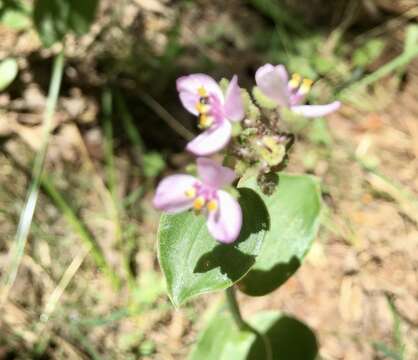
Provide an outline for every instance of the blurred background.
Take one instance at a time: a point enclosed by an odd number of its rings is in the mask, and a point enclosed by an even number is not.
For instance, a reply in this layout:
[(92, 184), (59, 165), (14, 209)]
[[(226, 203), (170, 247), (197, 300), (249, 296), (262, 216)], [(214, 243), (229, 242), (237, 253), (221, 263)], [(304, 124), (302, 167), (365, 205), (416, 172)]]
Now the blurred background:
[[(53, 58), (61, 47), (43, 48), (33, 28), (30, 16), (32, 1), (0, 0), (0, 289), (3, 293), (0, 314), (0, 359), (185, 359), (200, 329), (204, 328), (205, 315), (223, 299), (223, 294), (206, 295), (176, 311), (170, 303), (156, 258), (156, 237), (159, 215), (150, 205), (155, 185), (162, 176), (184, 168), (192, 158), (183, 150), (187, 139), (198, 131), (194, 119), (180, 106), (174, 82), (179, 75), (202, 71), (218, 79), (238, 73), (241, 86), (253, 86), (255, 69), (267, 62), (284, 64), (291, 70), (316, 81), (310, 99), (322, 103), (336, 97), (345, 103), (341, 110), (327, 118), (294, 123), (297, 140), (289, 161), (288, 171), (314, 174), (320, 178), (326, 207), (319, 236), (300, 271), (276, 292), (261, 299), (238, 295), (246, 316), (262, 309), (283, 310), (305, 321), (316, 333), (320, 359), (418, 359), (418, 4), (416, 0), (200, 0), (101, 0), (92, 30), (82, 38), (67, 37), (65, 51), (65, 69), (46, 160), (38, 204), (25, 249), (13, 247), (18, 222), (24, 205), (35, 153), (42, 148), (41, 123), (46, 102)], [(107, 269), (97, 269), (103, 257), (109, 265)], [(17, 272), (12, 287), (8, 281), (15, 268)]]

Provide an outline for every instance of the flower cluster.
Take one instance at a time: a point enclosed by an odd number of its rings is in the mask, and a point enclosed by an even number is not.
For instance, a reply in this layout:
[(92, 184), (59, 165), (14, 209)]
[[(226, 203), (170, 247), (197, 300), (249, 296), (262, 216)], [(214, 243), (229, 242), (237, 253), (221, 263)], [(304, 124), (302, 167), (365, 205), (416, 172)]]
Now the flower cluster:
[[(204, 74), (194, 74), (178, 78), (177, 87), (182, 105), (198, 119), (198, 126), (203, 132), (186, 145), (186, 149), (197, 157), (197, 178), (186, 174), (169, 176), (161, 181), (157, 188), (153, 203), (157, 209), (170, 213), (176, 213), (191, 209), (206, 217), (208, 230), (215, 239), (224, 243), (233, 243), (239, 236), (242, 224), (242, 211), (237, 200), (223, 189), (231, 184), (250, 167), (258, 169), (259, 173), (258, 179), (267, 193), (271, 191), (270, 175), (280, 170), (287, 159), (287, 153), (294, 141), (293, 134), (281, 133), (278, 128), (279, 111), (265, 114), (262, 105), (256, 106), (247, 92), (239, 87), (237, 76), (233, 77), (223, 89), (213, 78)], [(335, 111), (341, 106), (338, 101), (323, 105), (303, 105), (313, 82), (295, 73), (290, 79), (283, 65), (266, 64), (257, 70), (255, 76), (258, 91), (272, 103), (276, 109), (286, 108), (299, 115), (307, 117), (320, 117)], [(227, 148), (227, 164), (235, 169), (223, 166), (207, 157)]]

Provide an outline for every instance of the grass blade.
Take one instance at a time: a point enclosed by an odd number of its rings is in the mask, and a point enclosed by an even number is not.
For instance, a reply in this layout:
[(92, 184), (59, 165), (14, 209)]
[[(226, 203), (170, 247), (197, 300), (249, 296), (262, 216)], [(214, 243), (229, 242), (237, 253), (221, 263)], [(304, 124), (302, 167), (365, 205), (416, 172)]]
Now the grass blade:
[(113, 104), (113, 97), (110, 89), (106, 89), (102, 95), (102, 102), (103, 122), (105, 142), (104, 145), (104, 151), (106, 167), (106, 175), (107, 185), (112, 198), (111, 215), (114, 226), (115, 243), (120, 243), (121, 237), (120, 210), (117, 191), (117, 172), (115, 164), (114, 155), (113, 130), (112, 120)]
[(0, 305), (4, 304), (7, 298), (16, 278), (19, 266), (21, 262), (32, 222), (38, 198), (40, 185), (52, 127), (52, 122), (55, 111), (61, 85), (64, 66), (64, 49), (54, 59), (53, 69), (45, 112), (44, 111), (42, 142), (41, 148), (35, 158), (32, 173), (32, 178), (24, 207), (21, 213), (14, 243), (9, 253), (9, 263), (8, 267), (9, 271), (4, 276), (3, 281), (5, 285), (0, 298)]
[(43, 176), (41, 184), (43, 189), (62, 213), (70, 225), (86, 246), (87, 250), (91, 252), (94, 261), (101, 271), (107, 276), (115, 288), (120, 288), (120, 280), (108, 263), (99, 244), (96, 241), (93, 236), (81, 220), (77, 216), (75, 211), (71, 207), (60, 193), (46, 176)]

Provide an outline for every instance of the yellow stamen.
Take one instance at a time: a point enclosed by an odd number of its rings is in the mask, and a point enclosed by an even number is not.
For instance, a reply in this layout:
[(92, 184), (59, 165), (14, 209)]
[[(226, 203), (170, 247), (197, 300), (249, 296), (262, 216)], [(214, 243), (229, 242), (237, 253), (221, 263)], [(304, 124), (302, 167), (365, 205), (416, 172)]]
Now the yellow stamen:
[(198, 211), (202, 210), (203, 206), (205, 206), (206, 201), (204, 197), (202, 196), (200, 196), (196, 198), (194, 202), (193, 200), (193, 210), (194, 208), (197, 212)]
[(206, 104), (200, 103), (202, 102), (197, 102), (196, 104), (196, 108), (200, 115), (201, 114), (208, 113), (209, 109), (210, 111), (210, 106)]
[(291, 88), (295, 88), (299, 87), (300, 83), (302, 80), (302, 78), (300, 74), (296, 73), (294, 75), (293, 73), (291, 80), (289, 81), (289, 85)]
[(203, 86), (202, 86), (197, 89), (199, 90), (197, 90), (200, 97), (207, 97), (208, 95), (207, 91), (206, 90)]
[(209, 212), (215, 212), (218, 208), (218, 201), (216, 200), (210, 200), (207, 205), (207, 208)]
[(185, 191), (185, 195), (190, 198), (192, 198), (196, 197), (196, 189), (193, 187), (189, 188), (189, 189)]
[(305, 94), (309, 92), (312, 86), (313, 82), (311, 79), (304, 79), (301, 86), (300, 87), (299, 91), (303, 94)]
[(203, 113), (199, 117), (199, 126), (201, 129), (205, 129), (211, 126), (214, 120), (213, 117), (207, 115)]

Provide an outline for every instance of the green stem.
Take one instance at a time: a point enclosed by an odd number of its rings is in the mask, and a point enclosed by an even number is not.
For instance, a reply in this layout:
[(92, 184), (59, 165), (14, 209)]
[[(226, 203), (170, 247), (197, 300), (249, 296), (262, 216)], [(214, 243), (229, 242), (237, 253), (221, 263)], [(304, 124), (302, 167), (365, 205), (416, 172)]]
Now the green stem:
[(418, 47), (416, 43), (418, 29), (410, 29), (406, 36), (404, 52), (389, 62), (380, 67), (379, 69), (355, 83), (349, 86), (343, 90), (340, 97), (343, 99), (348, 95), (353, 92), (361, 88), (369, 86), (395, 71), (403, 68), (406, 66), (418, 56)]
[(266, 360), (273, 360), (272, 348), (269, 340), (267, 336), (257, 330), (246, 322), (244, 320), (242, 316), (236, 296), (235, 287), (231, 287), (226, 290), (226, 296), (229, 309), (236, 324), (241, 331), (249, 331), (253, 333), (262, 340), (265, 348), (266, 354)]
[(9, 292), (15, 281), (19, 266), (23, 257), (25, 247), (30, 230), (38, 198), (40, 184), (49, 142), (50, 135), (52, 128), (53, 122), (52, 122), (55, 111), (61, 85), (64, 66), (64, 48), (54, 59), (53, 68), (46, 107), (43, 119), (43, 127), (41, 148), (35, 158), (32, 173), (32, 180), (27, 195), (24, 207), (21, 213), (13, 247), (10, 251), (10, 260), (9, 271), (6, 277), (4, 290), (1, 297), (2, 304), (7, 300)]
[(238, 304), (234, 287), (230, 287), (226, 289), (226, 295), (227, 301), (229, 308), (230, 311), (236, 324), (240, 330), (244, 330), (248, 329), (248, 325), (246, 323), (243, 319), (240, 311), (239, 304)]

